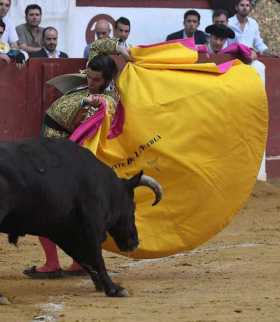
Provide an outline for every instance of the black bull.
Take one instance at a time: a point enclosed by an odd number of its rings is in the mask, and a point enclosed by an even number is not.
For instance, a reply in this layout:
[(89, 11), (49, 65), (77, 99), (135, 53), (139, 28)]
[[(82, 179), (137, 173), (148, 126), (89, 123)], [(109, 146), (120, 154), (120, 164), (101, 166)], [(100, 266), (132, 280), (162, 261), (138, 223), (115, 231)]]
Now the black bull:
[(118, 178), (112, 169), (101, 162), (88, 150), (68, 140), (44, 139), (32, 139), (13, 143), (0, 143), (0, 231), (8, 234), (10, 242), (16, 243), (19, 236), (29, 234), (47, 237), (54, 242), (81, 265), (90, 275), (98, 291), (103, 290), (109, 296), (123, 296), (127, 294), (126, 290), (112, 282), (107, 272), (102, 254), (101, 244), (106, 238), (107, 231), (112, 236), (121, 251), (130, 251), (138, 247), (138, 237), (135, 220), (134, 188), (140, 185), (146, 185), (153, 189), (156, 195), (156, 203), (161, 199), (161, 189), (155, 180), (140, 173), (128, 180)]

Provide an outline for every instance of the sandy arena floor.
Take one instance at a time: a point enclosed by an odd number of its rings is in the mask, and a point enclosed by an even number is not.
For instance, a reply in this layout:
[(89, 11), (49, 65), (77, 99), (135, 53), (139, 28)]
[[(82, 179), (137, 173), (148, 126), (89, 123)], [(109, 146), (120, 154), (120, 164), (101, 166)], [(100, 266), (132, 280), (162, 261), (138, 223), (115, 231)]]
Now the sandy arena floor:
[[(114, 280), (127, 288), (132, 296), (127, 298), (115, 299), (105, 297), (102, 293), (96, 293), (89, 278), (68, 278), (47, 281), (31, 280), (23, 276), (22, 271), (26, 266), (39, 265), (42, 258), (41, 252), (35, 237), (21, 238), (18, 249), (8, 244), (4, 234), (0, 240), (0, 290), (11, 300), (12, 305), (0, 306), (0, 322), (48, 321), (71, 322), (85, 321), (104, 322), (146, 321), (221, 322), (241, 321), (252, 322), (280, 321), (280, 259), (279, 255), (280, 237), (280, 183), (272, 184), (258, 182), (248, 204), (225, 230), (207, 243), (191, 252), (158, 260), (144, 261), (129, 260), (107, 252), (105, 258), (108, 268), (113, 275)], [(62, 256), (63, 267), (70, 262), (68, 257)]]

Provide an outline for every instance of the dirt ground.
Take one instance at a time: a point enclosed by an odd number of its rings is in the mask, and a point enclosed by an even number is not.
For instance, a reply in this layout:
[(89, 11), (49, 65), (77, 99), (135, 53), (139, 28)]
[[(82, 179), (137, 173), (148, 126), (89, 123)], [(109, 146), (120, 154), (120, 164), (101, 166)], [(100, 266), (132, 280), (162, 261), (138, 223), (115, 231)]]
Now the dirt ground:
[[(0, 240), (0, 290), (12, 301), (11, 305), (0, 306), (0, 322), (46, 321), (73, 322), (83, 321), (108, 322), (143, 321), (224, 322), (238, 321), (259, 322), (280, 321), (280, 259), (279, 255), (280, 237), (280, 188), (279, 181), (273, 184), (258, 182), (247, 205), (226, 229), (201, 247), (193, 251), (163, 259), (138, 261), (120, 257), (106, 252), (106, 263), (115, 281), (120, 283), (130, 291), (130, 297), (117, 299), (107, 298), (103, 294), (97, 293), (88, 277), (67, 278), (47, 281), (31, 280), (23, 276), (22, 271), (26, 266), (39, 265), (42, 258), (41, 252), (35, 237), (21, 238), (18, 249), (8, 244), (4, 234)], [(62, 256), (63, 267), (70, 262), (68, 257)]]

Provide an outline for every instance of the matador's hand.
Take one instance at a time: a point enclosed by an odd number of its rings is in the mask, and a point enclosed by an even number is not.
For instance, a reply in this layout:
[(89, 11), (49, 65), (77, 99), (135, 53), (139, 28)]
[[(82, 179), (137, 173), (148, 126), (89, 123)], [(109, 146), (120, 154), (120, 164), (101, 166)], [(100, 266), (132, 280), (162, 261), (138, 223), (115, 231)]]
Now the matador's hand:
[(91, 106), (97, 108), (99, 107), (101, 103), (100, 98), (100, 96), (96, 95), (89, 95), (89, 96), (83, 99), (82, 105), (85, 106)]

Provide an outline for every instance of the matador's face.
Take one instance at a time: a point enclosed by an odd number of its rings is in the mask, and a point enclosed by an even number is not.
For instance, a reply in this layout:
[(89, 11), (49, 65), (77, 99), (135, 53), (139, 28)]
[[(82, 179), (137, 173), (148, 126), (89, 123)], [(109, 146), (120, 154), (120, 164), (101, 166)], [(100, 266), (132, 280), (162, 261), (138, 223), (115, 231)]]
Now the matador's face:
[(88, 86), (90, 94), (102, 94), (104, 90), (106, 87), (106, 83), (104, 79), (103, 74), (101, 71), (95, 71), (88, 68), (87, 71), (87, 78)]

